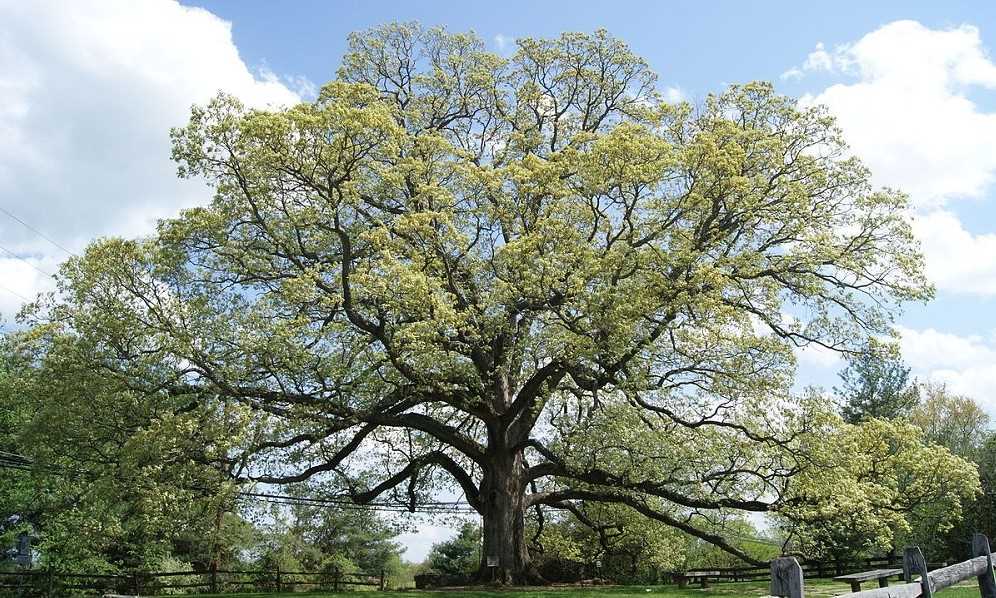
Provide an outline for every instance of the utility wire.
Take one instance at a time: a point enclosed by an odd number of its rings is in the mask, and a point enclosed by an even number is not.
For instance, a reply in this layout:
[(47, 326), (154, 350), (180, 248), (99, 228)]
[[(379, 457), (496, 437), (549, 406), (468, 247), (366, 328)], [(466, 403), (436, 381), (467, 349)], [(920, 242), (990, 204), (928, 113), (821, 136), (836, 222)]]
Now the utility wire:
[[(264, 493), (240, 492), (240, 496), (263, 502), (301, 506), (324, 506), (358, 510), (368, 510), (390, 512), (413, 512), (409, 505), (398, 503), (374, 502), (365, 504), (352, 502), (348, 497), (328, 497), (324, 498), (282, 495)], [(415, 507), (415, 512), (441, 514), (471, 514), (477, 512), (468, 503), (457, 501), (430, 501), (418, 503)]]
[(0, 290), (3, 290), (9, 293), (18, 297), (26, 302), (30, 302), (32, 300), (5, 286), (0, 285)]
[[(70, 255), (77, 255), (46, 235), (0, 205), (0, 211), (54, 246)], [(0, 246), (1, 249), (13, 257), (22, 261), (37, 271), (44, 275), (50, 277), (54, 275), (41, 269), (26, 260), (7, 248)], [(32, 300), (4, 285), (0, 285), (0, 290), (3, 290), (27, 302)]]
[(77, 254), (57, 242), (29, 224), (1, 206), (0, 207), (0, 211), (8, 216), (50, 243), (56, 247), (70, 255), (76, 256)]
[[(297, 500), (291, 497), (284, 499), (253, 497), (253, 501), (281, 505), (334, 508), (346, 510), (369, 511), (391, 513), (451, 514), (455, 515), (470, 514), (476, 514), (476, 511), (470, 508), (446, 507), (431, 506), (431, 503), (422, 503), (415, 506), (414, 511), (407, 506), (399, 504), (391, 504), (379, 503), (375, 505), (367, 505), (335, 501), (327, 503), (313, 500)], [(244, 492), (239, 495), (245, 497)]]
[(38, 272), (46, 276), (50, 277), (54, 276), (53, 274), (41, 269), (24, 258), (18, 255), (14, 252), (6, 248), (7, 247), (0, 246), (0, 250), (5, 252), (12, 257), (19, 260), (23, 262)]
[[(254, 497), (278, 499), (285, 499), (319, 503), (342, 504), (355, 504), (350, 497), (346, 496), (313, 497), (251, 492), (245, 492), (244, 495)], [(462, 501), (431, 501), (429, 502), (419, 503), (443, 507), (456, 507), (469, 506), (469, 503)], [(372, 502), (366, 504), (375, 505), (385, 505), (396, 506), (393, 503), (384, 503)], [(397, 506), (404, 506), (399, 504)]]
[[(395, 513), (412, 512), (408, 504), (379, 502), (363, 504), (354, 503), (347, 497), (313, 497), (241, 491), (236, 494), (242, 498), (258, 502), (298, 506), (331, 507), (353, 510), (363, 510)], [(61, 466), (36, 463), (24, 456), (0, 450), (0, 469), (7, 469), (27, 471), (34, 469), (61, 475), (73, 474), (80, 475)], [(416, 504), (414, 512), (429, 514), (472, 514), (477, 512), (467, 503), (462, 501), (429, 501)]]

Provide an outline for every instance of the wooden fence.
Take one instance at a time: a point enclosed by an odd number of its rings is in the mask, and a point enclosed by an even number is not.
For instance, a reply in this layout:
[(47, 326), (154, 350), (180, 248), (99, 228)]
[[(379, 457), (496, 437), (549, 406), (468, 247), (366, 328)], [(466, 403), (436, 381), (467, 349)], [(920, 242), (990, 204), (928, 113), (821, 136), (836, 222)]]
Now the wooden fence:
[[(771, 575), (771, 569), (769, 565), (752, 567), (703, 568), (667, 574), (665, 581), (686, 585), (690, 583), (701, 585), (713, 582), (732, 582), (768, 580)], [(887, 556), (846, 561), (840, 560), (821, 560), (813, 559), (797, 560), (805, 576), (809, 578), (828, 578), (866, 570), (872, 568), (900, 566), (904, 557), (897, 555)], [(946, 567), (946, 563), (930, 563), (931, 568)]]
[[(931, 571), (918, 547), (909, 547), (904, 551), (903, 566), (904, 583), (896, 586), (882, 587), (840, 595), (835, 598), (933, 598), (934, 593), (962, 582), (977, 578), (981, 598), (996, 598), (996, 579), (993, 567), (993, 557), (987, 537), (981, 534), (974, 534), (972, 540), (973, 558)], [(784, 557), (772, 561), (770, 571), (770, 595), (786, 598), (804, 598), (804, 570), (795, 557)]]
[(155, 596), (169, 590), (196, 590), (218, 593), (245, 591), (293, 591), (299, 589), (321, 589), (336, 592), (356, 586), (365, 586), (386, 590), (386, 578), (383, 570), (377, 573), (332, 571), (322, 572), (283, 571), (275, 569), (242, 571), (232, 570), (164, 572), (151, 572), (141, 571), (128, 574), (95, 574), (67, 573), (45, 570), (0, 571), (0, 595), (37, 596), (52, 597), (61, 595), (68, 591), (89, 591), (96, 594), (109, 593)]

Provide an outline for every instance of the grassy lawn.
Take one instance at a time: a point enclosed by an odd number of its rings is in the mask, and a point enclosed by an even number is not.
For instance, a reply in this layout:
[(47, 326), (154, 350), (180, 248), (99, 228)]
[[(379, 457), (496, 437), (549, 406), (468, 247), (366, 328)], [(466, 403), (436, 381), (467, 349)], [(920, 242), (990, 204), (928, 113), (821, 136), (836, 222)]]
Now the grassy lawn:
[[(501, 590), (452, 590), (418, 591), (414, 590), (383, 592), (343, 592), (337, 593), (307, 592), (276, 594), (270, 593), (199, 595), (200, 598), (374, 598), (474, 598), (484, 598), (499, 595), (505, 598), (631, 598), (652, 595), (673, 598), (759, 598), (767, 595), (767, 582), (717, 583), (706, 589), (690, 588), (680, 589), (676, 586), (619, 586), (586, 588), (572, 587), (524, 588)], [(825, 580), (809, 580), (805, 586), (806, 598), (830, 598), (850, 591), (846, 584)], [(979, 592), (976, 582), (972, 580), (941, 592), (943, 598), (979, 598)], [(872, 589), (875, 585), (870, 583), (865, 589)]]

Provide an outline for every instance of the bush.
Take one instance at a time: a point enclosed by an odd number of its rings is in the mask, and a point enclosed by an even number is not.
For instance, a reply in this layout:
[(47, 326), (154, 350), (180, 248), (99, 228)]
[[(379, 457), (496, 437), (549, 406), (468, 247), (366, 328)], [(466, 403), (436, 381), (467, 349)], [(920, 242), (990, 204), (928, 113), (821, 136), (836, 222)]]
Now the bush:
[[(168, 588), (162, 586), (169, 585), (187, 585), (201, 582), (203, 580), (200, 574), (192, 574), (190, 575), (163, 577), (154, 579), (149, 581), (149, 585), (153, 586), (157, 594), (186, 594), (190, 588)], [(172, 555), (167, 555), (160, 558), (153, 563), (155, 572), (181, 572), (192, 571), (192, 565)]]

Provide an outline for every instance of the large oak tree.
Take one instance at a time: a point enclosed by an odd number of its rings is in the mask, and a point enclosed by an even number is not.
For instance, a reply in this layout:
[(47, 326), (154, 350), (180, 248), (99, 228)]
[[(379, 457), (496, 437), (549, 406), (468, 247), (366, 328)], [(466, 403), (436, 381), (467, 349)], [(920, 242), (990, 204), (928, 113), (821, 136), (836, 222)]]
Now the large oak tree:
[(867, 170), (849, 153), (832, 119), (818, 108), (801, 108), (763, 83), (736, 86), (695, 106), (664, 102), (652, 70), (623, 43), (602, 32), (520, 40), (511, 58), (488, 52), (479, 37), (410, 25), (390, 25), (353, 35), (337, 78), (314, 101), (268, 111), (250, 110), (226, 95), (194, 110), (188, 126), (173, 131), (173, 151), (182, 176), (207, 178), (217, 191), (212, 203), (162, 223), (156, 237), (141, 241), (103, 240), (63, 269), (60, 298), (45, 314), (79, 337), (101, 368), (139, 392), (219, 397), (249, 407), (266, 438), (238, 457), (251, 465), (248, 480), (271, 484), (323, 481), (357, 502), (426, 500), (447, 479), (483, 517), (485, 556), (497, 557), (496, 577), (505, 582), (533, 581), (524, 518), (538, 509), (595, 501), (619, 504), (741, 555), (716, 529), (729, 510), (767, 511), (783, 504), (795, 475), (811, 466), (805, 448), (826, 426), (815, 405), (792, 397), (795, 347), (810, 345), (846, 352), (860, 349), (870, 335), (885, 333), (900, 303), (930, 296), (899, 192), (872, 188)]

